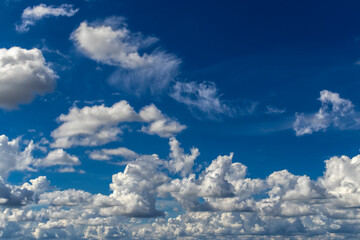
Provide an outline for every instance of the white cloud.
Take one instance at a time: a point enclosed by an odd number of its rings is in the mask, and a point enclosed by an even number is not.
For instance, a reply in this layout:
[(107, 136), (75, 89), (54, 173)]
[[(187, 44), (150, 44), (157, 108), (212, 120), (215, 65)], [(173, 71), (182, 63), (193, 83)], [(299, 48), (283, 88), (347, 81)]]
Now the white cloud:
[(171, 137), (179, 133), (185, 129), (186, 129), (186, 126), (181, 124), (178, 122), (164, 115), (155, 105), (151, 104), (151, 105), (146, 106), (140, 110), (139, 115), (142, 120), (146, 122), (150, 122), (148, 126), (142, 126), (141, 131), (151, 135), (158, 135), (158, 136), (166, 138)]
[[(360, 171), (360, 155), (352, 158), (345, 156), (331, 158), (325, 161), (326, 167), (323, 176), (316, 180), (312, 180), (306, 175), (300, 176), (292, 174), (286, 170), (274, 172), (264, 179), (247, 178), (247, 167), (238, 162), (233, 162), (233, 154), (217, 157), (201, 172), (197, 174), (191, 173), (191, 167), (198, 154), (194, 147), (191, 154), (185, 154), (178, 141), (170, 138), (170, 161), (160, 159), (157, 155), (143, 155), (128, 163), (124, 171), (113, 175), (109, 195), (93, 194), (78, 189), (60, 190), (53, 191), (45, 177), (40, 177), (20, 186), (12, 186), (0, 180), (0, 204), (4, 206), (0, 216), (0, 236), (17, 239), (31, 235), (38, 239), (59, 237), (65, 239), (73, 239), (87, 238), (104, 239), (111, 237), (166, 239), (182, 238), (213, 239), (231, 238), (246, 239), (270, 238), (281, 239), (290, 237), (320, 239), (334, 239), (352, 237), (358, 238), (360, 231), (360, 182), (358, 178)], [(110, 156), (124, 153), (122, 149), (109, 149)], [(149, 114), (147, 119), (152, 119), (153, 114)], [(168, 205), (161, 203), (169, 200)]]
[(324, 131), (331, 126), (341, 129), (356, 129), (360, 128), (360, 113), (354, 110), (354, 106), (350, 100), (341, 98), (338, 93), (336, 93), (326, 90), (320, 91), (320, 97), (321, 107), (317, 113), (310, 114), (298, 113), (296, 115), (296, 120), (293, 126), (297, 136), (312, 134), (313, 132)]
[(73, 155), (71, 155), (67, 153), (62, 149), (57, 149), (50, 151), (46, 157), (42, 159), (37, 161), (36, 164), (38, 166), (47, 167), (61, 165), (72, 166), (76, 165), (80, 165), (81, 163), (77, 157)]
[(122, 130), (118, 125), (125, 122), (141, 122), (148, 123), (149, 126), (143, 126), (141, 130), (146, 133), (159, 135), (161, 137), (171, 137), (185, 129), (186, 127), (178, 122), (163, 115), (159, 109), (158, 110), (154, 104), (146, 106), (137, 114), (127, 101), (124, 100), (114, 104), (112, 107), (105, 107), (104, 104), (90, 107), (88, 106), (80, 109), (75, 106), (71, 108), (69, 113), (67, 115), (63, 114), (57, 120), (62, 124), (50, 134), (55, 140), (51, 147), (64, 148), (68, 148), (74, 146), (95, 146), (104, 144), (118, 139), (118, 135), (122, 134)]
[(284, 108), (278, 108), (273, 106), (267, 105), (266, 107), (267, 111), (266, 109), (266, 114), (274, 115), (277, 114), (282, 114), (286, 112), (286, 109)]
[(56, 17), (63, 16), (70, 17), (74, 15), (78, 12), (79, 9), (74, 9), (72, 4), (63, 4), (57, 7), (53, 6), (48, 6), (44, 4), (39, 4), (39, 5), (31, 7), (27, 7), (23, 12), (21, 17), (22, 21), (21, 25), (16, 25), (16, 30), (20, 32), (25, 32), (29, 31), (30, 26), (34, 26), (37, 22), (44, 18), (50, 17), (52, 16)]
[(6, 179), (8, 175), (11, 171), (20, 170), (18, 171), (25, 170), (33, 171), (33, 168), (29, 166), (34, 163), (34, 159), (32, 156), (32, 152), (35, 146), (32, 141), (22, 150), (22, 146), (20, 144), (20, 138), (18, 138), (11, 140), (5, 135), (0, 135), (0, 177)]
[[(238, 114), (238, 108), (234, 107), (222, 100), (215, 83), (211, 82), (205, 82), (201, 83), (193, 82), (181, 82), (177, 81), (173, 86), (171, 91), (170, 96), (179, 102), (186, 104), (195, 114), (200, 116), (205, 113), (206, 118), (213, 119), (218, 119), (221, 115), (232, 116)], [(200, 112), (201, 114), (197, 113)]]
[(180, 147), (180, 143), (175, 138), (171, 138), (169, 142), (171, 152), (170, 153), (169, 169), (173, 172), (175, 173), (179, 173), (180, 172), (183, 177), (191, 173), (194, 165), (194, 162), (196, 159), (200, 154), (198, 149), (196, 148), (192, 148), (191, 150), (191, 154), (185, 154), (183, 149)]
[(71, 38), (74, 42), (77, 48), (86, 56), (98, 62), (118, 67), (118, 70), (110, 77), (109, 82), (123, 90), (129, 91), (138, 95), (148, 90), (153, 94), (166, 88), (171, 80), (176, 76), (179, 65), (181, 61), (173, 55), (160, 50), (156, 50), (151, 52), (139, 53), (145, 51), (148, 47), (155, 43), (159, 39), (152, 37), (145, 37), (138, 33), (132, 33), (127, 27), (122, 18), (110, 18), (102, 22), (98, 22), (90, 24), (86, 22), (82, 22), (78, 28), (71, 34)]
[(11, 109), (17, 108), (18, 105), (22, 103), (30, 103), (36, 95), (43, 95), (51, 91), (55, 88), (57, 75), (50, 69), (45, 60), (40, 50), (35, 48), (30, 50), (23, 49), (18, 47), (13, 47), (9, 49), (4, 48), (0, 49), (0, 108)]
[(97, 160), (104, 161), (112, 159), (115, 156), (119, 156), (127, 160), (133, 160), (141, 156), (128, 148), (120, 147), (121, 148), (109, 149), (104, 149), (96, 150), (89, 152), (89, 157), (94, 160)]

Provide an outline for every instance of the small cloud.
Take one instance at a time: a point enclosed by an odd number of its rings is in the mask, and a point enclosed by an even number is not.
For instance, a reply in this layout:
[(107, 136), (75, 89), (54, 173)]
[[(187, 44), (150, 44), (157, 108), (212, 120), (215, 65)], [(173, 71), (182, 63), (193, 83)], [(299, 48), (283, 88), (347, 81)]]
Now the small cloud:
[(70, 17), (74, 15), (78, 12), (79, 9), (74, 9), (72, 4), (63, 4), (57, 7), (52, 6), (48, 6), (44, 4), (39, 4), (39, 5), (31, 7), (26, 8), (23, 12), (21, 17), (22, 21), (20, 25), (16, 25), (16, 31), (21, 32), (25, 32), (29, 31), (30, 26), (34, 26), (37, 22), (44, 18), (55, 16), (55, 17), (62, 16)]
[(317, 113), (308, 114), (300, 113), (296, 113), (296, 119), (293, 125), (293, 129), (295, 130), (297, 136), (312, 134), (313, 132), (324, 131), (331, 126), (338, 128), (342, 130), (347, 129), (360, 129), (360, 113), (356, 111), (354, 106), (351, 101), (347, 99), (341, 98), (339, 94), (326, 90), (320, 91), (320, 98), (318, 99), (321, 103), (321, 107)]
[(286, 109), (284, 108), (279, 108), (272, 106), (267, 105), (266, 107), (267, 111), (266, 109), (266, 114), (273, 115), (282, 114), (286, 112)]

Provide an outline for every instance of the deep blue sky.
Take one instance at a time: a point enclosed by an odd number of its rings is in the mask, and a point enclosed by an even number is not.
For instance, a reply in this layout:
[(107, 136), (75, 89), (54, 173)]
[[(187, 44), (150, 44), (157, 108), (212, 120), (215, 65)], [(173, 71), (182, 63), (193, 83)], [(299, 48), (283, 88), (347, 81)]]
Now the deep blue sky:
[[(55, 119), (62, 113), (66, 113), (74, 100), (96, 100), (103, 99), (108, 106), (121, 99), (126, 99), (137, 109), (151, 102), (168, 115), (176, 118), (189, 127), (177, 137), (186, 149), (192, 146), (199, 147), (201, 154), (199, 161), (210, 161), (220, 154), (235, 153), (235, 159), (248, 166), (251, 177), (264, 177), (276, 170), (286, 169), (295, 174), (306, 174), (315, 179), (322, 174), (324, 167), (323, 161), (331, 156), (343, 154), (353, 156), (359, 152), (359, 131), (331, 129), (305, 136), (296, 137), (292, 127), (296, 112), (315, 112), (320, 108), (319, 92), (325, 89), (339, 93), (343, 97), (352, 101), (355, 106), (360, 105), (360, 98), (358, 93), (360, 69), (355, 63), (359, 58), (360, 17), (358, 13), (360, 6), (358, 1), (257, 1), (183, 1), (179, 2), (165, 1), (71, 1), (80, 11), (71, 18), (50, 18), (40, 21), (26, 33), (16, 33), (14, 24), (19, 22), (22, 10), (28, 6), (37, 5), (38, 1), (11, 1), (1, 7), (0, 47), (19, 46), (23, 48), (41, 47), (46, 46), (50, 49), (58, 50), (70, 58), (65, 58), (53, 53), (43, 52), (47, 61), (53, 63), (53, 68), (60, 77), (55, 93), (45, 95), (46, 103), (39, 97), (29, 105), (22, 105), (19, 110), (1, 111), (0, 124), (2, 133), (10, 137), (26, 134), (28, 129), (35, 129), (47, 136), (57, 125)], [(120, 95), (110, 95), (119, 90), (111, 88), (106, 81), (115, 68), (88, 59), (77, 52), (69, 38), (70, 34), (84, 20), (92, 22), (109, 16), (124, 16), (131, 31), (158, 37), (160, 47), (180, 58), (182, 62), (177, 79), (188, 81), (210, 81), (215, 82), (223, 99), (236, 102), (247, 100), (259, 102), (254, 114), (244, 116), (226, 117), (219, 122), (195, 118), (186, 107), (167, 96), (152, 96), (136, 97), (120, 90)], [(128, 135), (124, 141), (113, 145), (128, 147), (140, 153), (158, 153), (163, 157), (167, 156), (167, 140), (154, 137)], [(63, 182), (65, 188), (72, 184), (95, 193), (101, 191), (108, 180), (89, 186), (82, 185), (83, 179), (89, 179), (97, 164), (87, 159), (82, 148), (69, 151), (79, 154), (89, 175), (72, 176), (73, 182)], [(287, 109), (282, 115), (265, 115), (266, 105)], [(60, 185), (63, 177), (50, 172), (51, 180)], [(109, 176), (119, 170), (102, 166), (105, 175)], [(60, 4), (64, 1), (42, 1), (47, 4)], [(99, 65), (104, 71), (95, 71)]]

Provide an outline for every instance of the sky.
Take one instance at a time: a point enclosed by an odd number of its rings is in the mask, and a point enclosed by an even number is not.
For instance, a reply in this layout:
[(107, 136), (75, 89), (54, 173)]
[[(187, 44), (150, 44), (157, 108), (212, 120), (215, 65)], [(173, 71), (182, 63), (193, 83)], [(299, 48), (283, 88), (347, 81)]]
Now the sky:
[(0, 4), (0, 206), (0, 237), (6, 239), (354, 239), (360, 238), (360, 93), (360, 2), (354, 0), (342, 1), (228, 0), (224, 1), (108, 0), (2, 0)]

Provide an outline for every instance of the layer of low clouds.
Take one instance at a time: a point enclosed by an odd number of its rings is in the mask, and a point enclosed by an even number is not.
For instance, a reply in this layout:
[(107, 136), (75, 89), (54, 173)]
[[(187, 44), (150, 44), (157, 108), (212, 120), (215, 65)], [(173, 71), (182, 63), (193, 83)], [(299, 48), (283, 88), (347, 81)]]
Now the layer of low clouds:
[(318, 99), (321, 103), (321, 106), (318, 112), (309, 114), (301, 113), (296, 113), (296, 120), (293, 125), (293, 129), (295, 130), (297, 136), (309, 134), (320, 131), (326, 131), (330, 127), (338, 128), (342, 130), (347, 129), (360, 129), (360, 113), (355, 110), (355, 107), (351, 101), (347, 99), (341, 98), (339, 94), (337, 93), (326, 90), (320, 91), (320, 98)]
[(79, 9), (75, 9), (72, 4), (63, 4), (57, 7), (55, 6), (48, 6), (44, 4), (39, 4), (39, 5), (31, 7), (27, 7), (23, 12), (21, 16), (21, 24), (17, 25), (16, 26), (16, 30), (19, 32), (25, 32), (29, 31), (30, 27), (30, 26), (34, 26), (37, 22), (44, 18), (64, 16), (69, 17), (73, 16), (77, 13)]
[[(360, 182), (357, 176), (360, 174), (360, 155), (351, 158), (346, 156), (335, 156), (325, 161), (324, 175), (313, 181), (306, 175), (295, 175), (286, 170), (274, 172), (264, 179), (251, 178), (247, 176), (247, 166), (234, 161), (234, 154), (219, 156), (199, 173), (195, 174), (193, 169), (200, 150), (193, 147), (188, 155), (175, 138), (170, 138), (170, 153), (168, 159), (162, 159), (157, 155), (139, 155), (128, 162), (124, 170), (113, 175), (109, 195), (93, 194), (78, 189), (58, 190), (54, 191), (46, 177), (40, 177), (20, 186), (11, 185), (2, 180), (0, 184), (0, 203), (4, 209), (0, 215), (0, 231), (2, 237), (17, 238), (32, 236), (36, 239), (53, 237), (70, 238), (92, 238), (96, 239), (117, 238), (165, 239), (184, 238), (209, 239), (207, 238), (261, 239), (265, 236), (276, 239), (291, 238), (334, 239), (360, 236), (360, 210)], [(115, 149), (112, 155), (117, 155), (125, 149)], [(36, 209), (37, 204), (42, 207)]]
[(55, 88), (57, 76), (53, 70), (47, 64), (40, 50), (35, 48), (29, 50), (18, 47), (13, 47), (9, 49), (4, 48), (0, 49), (0, 108), (9, 109), (17, 108), (19, 104), (30, 103), (36, 95), (43, 95), (50, 92)]
[(95, 23), (82, 22), (78, 28), (71, 34), (71, 38), (78, 50), (88, 57), (100, 63), (114, 66), (118, 68), (109, 79), (110, 84), (119, 87), (119, 89), (127, 91), (137, 95), (143, 94), (144, 92), (149, 91), (153, 94), (157, 93), (167, 88), (169, 84), (177, 74), (181, 60), (175, 56), (159, 49), (149, 50), (149, 47), (159, 40), (154, 37), (146, 37), (139, 33), (132, 33), (128, 28), (123, 18), (113, 18), (109, 18), (102, 22), (93, 22)]
[(108, 108), (104, 104), (79, 108), (75, 106), (71, 108), (68, 114), (63, 114), (59, 116), (58, 121), (61, 125), (51, 133), (55, 141), (52, 143), (52, 147), (61, 148), (69, 148), (75, 146), (96, 146), (105, 144), (117, 140), (119, 136), (123, 133), (120, 123), (124, 123), (135, 122), (144, 123), (140, 131), (152, 135), (156, 135), (167, 138), (175, 135), (184, 130), (186, 126), (181, 124), (175, 120), (168, 117), (161, 112), (156, 106), (152, 104), (144, 107), (137, 114), (127, 101), (123, 100)]

